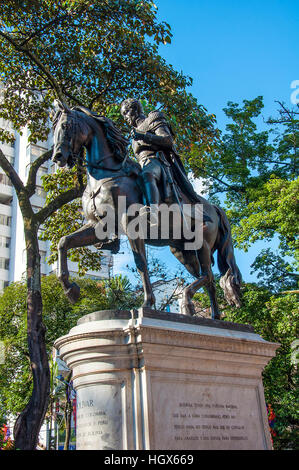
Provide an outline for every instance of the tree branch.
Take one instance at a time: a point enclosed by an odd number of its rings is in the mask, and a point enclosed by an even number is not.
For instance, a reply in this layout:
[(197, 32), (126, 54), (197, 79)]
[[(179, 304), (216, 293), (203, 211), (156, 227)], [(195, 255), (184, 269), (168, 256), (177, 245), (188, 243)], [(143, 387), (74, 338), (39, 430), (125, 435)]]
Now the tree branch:
[(33, 33), (20, 43), (20, 46), (24, 46), (35, 37), (41, 34), (47, 29), (52, 26), (64, 20), (70, 16), (71, 16), (69, 11), (68, 13), (60, 17), (56, 17), (56, 18), (45, 25), (41, 28), (37, 30), (32, 32)]
[(244, 188), (240, 186), (232, 185), (230, 185), (219, 178), (211, 174), (207, 173), (206, 172), (206, 176), (215, 180), (219, 183), (227, 187), (228, 188), (227, 190), (217, 191), (218, 192), (224, 192), (230, 190), (232, 190), (238, 192), (244, 193)]
[(38, 66), (45, 75), (56, 93), (58, 98), (63, 102), (63, 94), (61, 88), (54, 78), (50, 72), (40, 61), (27, 47), (28, 46), (23, 46), (19, 44), (12, 38), (10, 34), (5, 33), (2, 31), (0, 31), (0, 35), (14, 47), (17, 51), (25, 54), (34, 64)]
[(89, 109), (92, 109), (92, 107), (97, 100), (105, 93), (106, 93), (113, 82), (115, 75), (116, 71), (117, 70), (112, 68), (111, 73), (111, 75), (105, 87), (97, 94), (95, 96), (90, 102), (88, 106)]
[[(64, 101), (65, 95), (78, 104), (83, 105), (74, 96), (64, 90), (57, 81), (56, 79), (46, 66), (41, 62), (39, 58), (28, 49), (27, 44), (23, 46), (18, 43), (15, 39), (10, 36), (12, 35), (0, 31), (0, 35), (14, 47), (17, 52), (23, 53), (29, 58), (31, 62), (35, 64), (40, 70), (38, 73), (45, 79), (46, 77), (53, 90), (56, 94), (56, 96), (60, 101)], [(44, 76), (40, 73), (43, 72)]]
[(27, 183), (25, 187), (28, 193), (29, 197), (30, 197), (35, 193), (36, 185), (36, 177), (38, 170), (43, 163), (44, 163), (51, 157), (53, 149), (50, 149), (50, 150), (46, 152), (39, 157), (31, 164), (28, 176)]
[(61, 194), (35, 214), (36, 219), (40, 225), (44, 223), (48, 217), (52, 215), (55, 211), (62, 207), (63, 205), (72, 201), (77, 198), (82, 197), (84, 191), (84, 187), (77, 186)]

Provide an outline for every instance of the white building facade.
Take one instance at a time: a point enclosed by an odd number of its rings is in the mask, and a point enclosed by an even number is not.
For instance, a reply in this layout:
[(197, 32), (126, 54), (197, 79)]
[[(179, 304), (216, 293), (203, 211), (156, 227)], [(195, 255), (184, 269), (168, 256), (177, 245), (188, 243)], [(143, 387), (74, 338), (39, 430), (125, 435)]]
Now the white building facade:
[[(26, 272), (26, 258), (25, 243), (22, 217), (15, 191), (9, 179), (0, 166), (0, 292), (12, 282), (21, 280), (24, 276)], [(0, 127), (10, 131), (15, 136), (15, 140), (14, 144), (0, 144), (2, 151), (16, 170), (22, 181), (26, 183), (30, 165), (35, 159), (52, 147), (52, 137), (50, 136), (47, 142), (39, 142), (35, 144), (28, 142), (28, 132), (25, 128), (21, 135), (13, 130), (9, 122), (0, 118)], [(36, 191), (31, 200), (33, 210), (37, 211), (44, 206), (46, 199), (46, 194), (43, 188), (41, 176), (55, 171), (55, 164), (49, 160), (38, 170)], [(113, 257), (109, 251), (103, 251), (102, 266), (100, 272), (88, 271), (86, 277), (97, 279), (107, 279), (112, 275), (113, 265)], [(50, 242), (40, 241), (39, 244), (41, 260), (41, 274), (46, 275), (55, 272), (57, 267), (55, 264), (51, 265), (47, 264), (47, 258), (50, 254)], [(69, 267), (70, 275), (76, 275), (77, 271), (77, 264), (69, 261)]]

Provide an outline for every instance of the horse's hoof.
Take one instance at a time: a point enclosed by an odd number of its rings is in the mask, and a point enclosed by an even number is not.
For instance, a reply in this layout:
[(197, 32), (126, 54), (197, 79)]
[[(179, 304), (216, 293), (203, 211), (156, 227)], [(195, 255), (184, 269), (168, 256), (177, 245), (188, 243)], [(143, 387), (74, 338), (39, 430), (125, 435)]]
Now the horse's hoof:
[(67, 297), (72, 304), (74, 304), (79, 300), (80, 294), (80, 288), (76, 283), (72, 283), (68, 289), (64, 291)]
[(218, 313), (212, 314), (212, 319), (215, 320), (220, 320), (221, 318), (221, 314), (220, 312), (216, 312)]
[(152, 309), (154, 305), (155, 302), (153, 300), (149, 299), (150, 300), (145, 300), (142, 305), (142, 308), (147, 308)]
[(189, 316), (195, 315), (195, 310), (194, 306), (192, 302), (187, 302), (189, 303), (183, 303), (181, 306), (181, 314)]
[(153, 304), (150, 302), (144, 302), (141, 307), (143, 308), (147, 308), (151, 309), (153, 308)]

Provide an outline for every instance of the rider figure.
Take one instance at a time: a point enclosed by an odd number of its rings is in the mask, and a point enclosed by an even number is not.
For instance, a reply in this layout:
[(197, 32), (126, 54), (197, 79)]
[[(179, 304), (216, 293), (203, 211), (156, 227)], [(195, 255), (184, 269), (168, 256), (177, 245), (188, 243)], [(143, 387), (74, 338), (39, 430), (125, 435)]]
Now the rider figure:
[(151, 220), (155, 225), (157, 218), (157, 208), (160, 201), (166, 201), (173, 196), (174, 190), (178, 196), (177, 188), (188, 197), (190, 203), (202, 202), (201, 198), (195, 192), (187, 176), (180, 158), (175, 149), (173, 140), (174, 135), (162, 112), (158, 111), (152, 111), (146, 117), (141, 103), (137, 99), (129, 98), (122, 102), (121, 107), (121, 113), (129, 125), (133, 126), (132, 134), (133, 136), (132, 148), (142, 169), (141, 175), (146, 203), (144, 212), (151, 212)]

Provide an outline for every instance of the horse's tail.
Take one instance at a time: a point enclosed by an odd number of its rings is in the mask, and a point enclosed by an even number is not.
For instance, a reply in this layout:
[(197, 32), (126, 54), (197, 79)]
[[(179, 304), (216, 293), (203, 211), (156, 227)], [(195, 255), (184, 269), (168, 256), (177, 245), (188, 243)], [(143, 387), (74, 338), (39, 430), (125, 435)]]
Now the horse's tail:
[(241, 294), (240, 290), (242, 279), (240, 271), (236, 263), (232, 241), (230, 225), (225, 213), (221, 208), (214, 206), (219, 217), (219, 235), (216, 248), (217, 250), (217, 262), (220, 273), (221, 274), (220, 285), (224, 292), (225, 297), (228, 303), (237, 307), (241, 307), (240, 294)]

